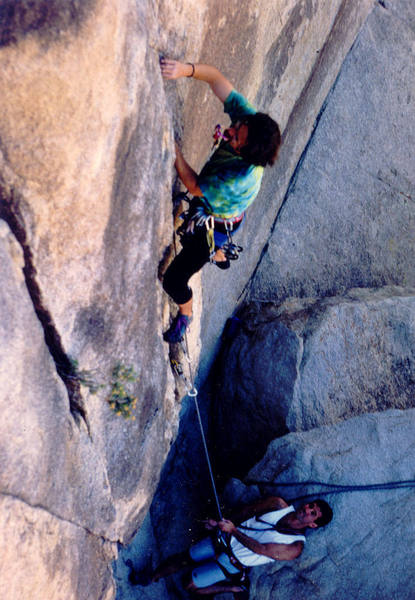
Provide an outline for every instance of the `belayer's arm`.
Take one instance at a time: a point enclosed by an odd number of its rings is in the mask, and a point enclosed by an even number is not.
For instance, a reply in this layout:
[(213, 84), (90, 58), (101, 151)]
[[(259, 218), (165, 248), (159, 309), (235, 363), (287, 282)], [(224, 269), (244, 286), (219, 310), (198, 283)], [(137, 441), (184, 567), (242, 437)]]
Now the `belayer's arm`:
[(294, 542), (290, 544), (276, 543), (262, 543), (240, 531), (236, 527), (230, 520), (222, 519), (218, 524), (219, 529), (223, 532), (231, 534), (234, 537), (244, 546), (253, 552), (259, 555), (263, 555), (271, 558), (275, 560), (292, 560), (296, 558), (301, 554), (304, 545), (302, 541)]
[(177, 79), (183, 77), (192, 77), (195, 79), (203, 81), (209, 84), (215, 95), (223, 102), (225, 101), (234, 88), (231, 82), (216, 68), (212, 66), (198, 63), (193, 65), (166, 58), (162, 58), (160, 64), (162, 76), (167, 79)]

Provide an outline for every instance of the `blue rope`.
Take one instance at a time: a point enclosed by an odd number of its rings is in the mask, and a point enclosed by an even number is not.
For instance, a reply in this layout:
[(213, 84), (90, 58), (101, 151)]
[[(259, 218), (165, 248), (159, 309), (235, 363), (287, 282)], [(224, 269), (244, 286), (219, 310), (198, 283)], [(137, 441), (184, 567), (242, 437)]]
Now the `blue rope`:
[[(283, 487), (319, 486), (324, 489), (315, 492), (295, 497), (293, 500), (302, 500), (320, 495), (320, 496), (334, 494), (350, 492), (375, 491), (393, 489), (411, 488), (415, 487), (415, 480), (409, 480), (385, 482), (383, 483), (346, 485), (338, 484), (331, 484), (320, 481), (288, 482), (275, 482), (256, 480), (246, 480), (246, 483), (250, 485)], [(323, 490), (328, 487), (327, 491)]]

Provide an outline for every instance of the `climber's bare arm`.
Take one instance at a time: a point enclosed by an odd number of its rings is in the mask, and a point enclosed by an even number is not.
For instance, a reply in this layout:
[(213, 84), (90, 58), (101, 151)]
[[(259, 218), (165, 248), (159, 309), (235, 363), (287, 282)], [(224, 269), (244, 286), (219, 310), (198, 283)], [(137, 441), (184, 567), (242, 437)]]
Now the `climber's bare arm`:
[(175, 144), (175, 150), (176, 154), (175, 165), (178, 175), (180, 179), (189, 192), (194, 196), (200, 197), (204, 195), (198, 185), (196, 172), (192, 168), (187, 162), (184, 158), (182, 153), (177, 144)]
[[(198, 63), (194, 64), (193, 78), (203, 81), (209, 84), (215, 95), (223, 102), (225, 101), (234, 88), (232, 84), (219, 70), (212, 66)], [(184, 63), (163, 57), (160, 62), (162, 76), (167, 79), (177, 79), (183, 77), (191, 77), (193, 69), (191, 64)]]

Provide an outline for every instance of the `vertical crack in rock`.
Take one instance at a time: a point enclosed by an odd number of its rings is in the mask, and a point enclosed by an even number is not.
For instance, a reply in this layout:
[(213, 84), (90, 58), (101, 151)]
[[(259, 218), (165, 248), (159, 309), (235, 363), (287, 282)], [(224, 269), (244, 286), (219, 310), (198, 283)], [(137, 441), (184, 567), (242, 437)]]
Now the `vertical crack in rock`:
[(2, 0), (0, 8), (0, 47), (17, 43), (28, 34), (34, 34), (46, 41), (53, 41), (60, 38), (63, 32), (70, 31), (77, 33), (83, 23), (94, 9), (97, 0), (18, 0)]
[(290, 195), (294, 190), (300, 170), (307, 154), (308, 150), (311, 145), (319, 123), (327, 107), (330, 98), (336, 86), (339, 79), (341, 70), (340, 70), (321, 107), (315, 119), (312, 130), (305, 146), (298, 160), (292, 175), (291, 176), (285, 193), (274, 220), (270, 228), (267, 240), (262, 250), (256, 265), (248, 281), (247, 281), (238, 298), (238, 303), (243, 298), (247, 290), (256, 276), (258, 270), (264, 257), (268, 251), (270, 241), (286, 203)]
[(44, 332), (44, 339), (56, 366), (57, 373), (65, 384), (68, 394), (71, 414), (79, 425), (81, 418), (84, 422), (90, 435), (90, 429), (80, 389), (80, 384), (74, 366), (64, 350), (60, 336), (56, 328), (49, 310), (44, 306), (41, 290), (36, 278), (37, 272), (34, 265), (33, 254), (28, 242), (23, 218), (12, 188), (7, 195), (4, 188), (0, 186), (0, 218), (6, 222), (22, 249), (24, 258), (23, 272), (26, 284), (33, 306)]

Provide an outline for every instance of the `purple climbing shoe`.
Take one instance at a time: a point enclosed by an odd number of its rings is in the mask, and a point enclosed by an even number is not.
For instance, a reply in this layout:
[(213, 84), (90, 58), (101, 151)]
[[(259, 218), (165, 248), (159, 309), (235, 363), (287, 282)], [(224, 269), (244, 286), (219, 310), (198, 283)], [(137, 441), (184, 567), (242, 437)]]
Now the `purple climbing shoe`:
[(177, 343), (182, 341), (186, 330), (190, 324), (192, 318), (182, 314), (179, 312), (174, 319), (171, 325), (167, 331), (163, 334), (163, 338), (166, 342), (171, 343)]

